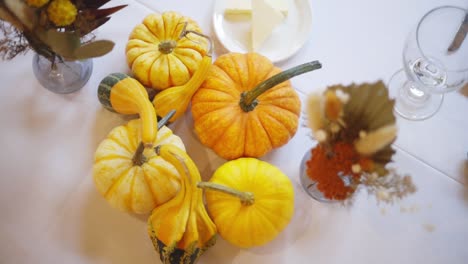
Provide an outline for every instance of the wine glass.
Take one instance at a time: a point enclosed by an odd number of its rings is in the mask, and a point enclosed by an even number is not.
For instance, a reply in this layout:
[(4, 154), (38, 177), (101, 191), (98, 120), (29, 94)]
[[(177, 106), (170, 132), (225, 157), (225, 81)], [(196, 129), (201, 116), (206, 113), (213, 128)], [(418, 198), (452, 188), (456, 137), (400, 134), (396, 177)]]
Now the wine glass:
[(443, 94), (460, 88), (468, 79), (468, 38), (466, 34), (468, 30), (468, 10), (454, 6), (441, 6), (431, 10), (422, 17), (417, 26), (409, 35), (406, 40), (403, 52), (403, 61), (404, 67), (392, 76), (388, 85), (390, 96), (396, 100), (395, 107), (395, 112), (405, 118), (412, 120), (422, 120), (433, 116), (439, 109), (443, 101)]

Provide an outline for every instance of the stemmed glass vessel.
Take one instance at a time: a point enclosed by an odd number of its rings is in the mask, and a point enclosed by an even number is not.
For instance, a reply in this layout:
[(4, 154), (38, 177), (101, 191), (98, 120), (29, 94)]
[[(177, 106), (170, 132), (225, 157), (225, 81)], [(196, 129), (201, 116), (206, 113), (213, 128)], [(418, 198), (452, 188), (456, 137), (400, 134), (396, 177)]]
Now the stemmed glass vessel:
[(55, 93), (62, 94), (67, 94), (75, 92), (82, 88), (87, 82), (92, 74), (93, 64), (92, 59), (82, 60), (68, 60), (57, 58), (56, 57), (54, 62), (36, 53), (33, 59), (33, 71), (40, 84), (45, 88)]
[(405, 118), (412, 120), (422, 120), (433, 116), (439, 109), (443, 101), (443, 94), (460, 88), (468, 79), (468, 39), (466, 35), (468, 31), (468, 10), (454, 6), (443, 6), (432, 9), (424, 15), (415, 28), (409, 35), (406, 40), (403, 52), (403, 68), (393, 75), (388, 85), (390, 96), (396, 99), (395, 112)]

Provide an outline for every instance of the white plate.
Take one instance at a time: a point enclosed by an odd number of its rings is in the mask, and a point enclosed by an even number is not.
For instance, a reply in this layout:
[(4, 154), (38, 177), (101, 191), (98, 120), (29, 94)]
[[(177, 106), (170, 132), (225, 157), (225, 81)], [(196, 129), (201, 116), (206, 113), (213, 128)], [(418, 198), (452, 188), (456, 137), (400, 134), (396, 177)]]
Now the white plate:
[[(278, 26), (260, 48), (255, 51), (267, 57), (274, 62), (278, 62), (287, 59), (296, 53), (305, 43), (309, 37), (311, 29), (311, 12), (308, 0), (290, 0), (289, 5), (289, 11), (285, 22)], [(224, 13), (228, 0), (216, 0), (214, 6), (213, 22), (216, 35), (223, 46), (230, 52), (239, 52), (244, 53), (250, 51), (250, 34), (251, 20), (249, 15), (230, 15), (225, 17)]]

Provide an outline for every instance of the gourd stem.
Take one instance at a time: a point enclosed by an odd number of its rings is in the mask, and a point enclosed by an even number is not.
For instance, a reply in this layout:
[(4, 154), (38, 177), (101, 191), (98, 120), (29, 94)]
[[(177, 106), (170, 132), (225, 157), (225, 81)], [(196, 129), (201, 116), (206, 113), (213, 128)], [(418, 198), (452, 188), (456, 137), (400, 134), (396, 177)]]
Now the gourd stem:
[[(139, 166), (143, 165), (146, 161), (146, 157), (143, 154), (145, 148), (145, 144), (142, 142), (140, 142), (139, 146), (138, 146), (132, 159), (133, 165), (135, 166)], [(176, 112), (175, 110), (171, 110), (168, 114), (163, 117), (158, 123), (157, 128), (158, 126), (158, 130), (168, 123), (168, 122)]]
[(169, 123), (170, 119), (175, 115), (176, 111), (177, 110), (172, 110), (170, 111), (163, 117), (158, 121), (158, 130), (162, 128), (162, 127), (168, 123)]
[(244, 192), (236, 190), (226, 186), (210, 182), (199, 182), (197, 185), (198, 188), (204, 189), (208, 189), (225, 193), (234, 196), (238, 197), (243, 205), (253, 205), (255, 201), (255, 198), (253, 193), (249, 192)]
[(132, 159), (133, 165), (135, 166), (139, 166), (143, 165), (146, 161), (146, 157), (143, 154), (143, 152), (145, 148), (145, 146), (143, 142), (140, 142), (139, 146), (138, 146)]
[(180, 34), (179, 39), (181, 39), (185, 37), (198, 44), (202, 44), (200, 42), (196, 41), (193, 40), (186, 36), (190, 33), (197, 35), (204, 38), (208, 41), (210, 46), (206, 55), (211, 57), (213, 52), (214, 46), (213, 42), (210, 37), (199, 32), (192, 30), (187, 30), (188, 22), (183, 22), (184, 26)]
[(166, 41), (162, 41), (158, 46), (159, 51), (164, 54), (168, 54), (172, 53), (172, 51), (176, 48), (177, 44), (177, 42), (173, 40), (170, 40)]
[(279, 73), (265, 80), (249, 91), (244, 92), (241, 94), (241, 98), (239, 104), (243, 111), (248, 112), (254, 110), (257, 104), (258, 104), (257, 97), (269, 89), (291, 78), (304, 73), (318, 69), (322, 67), (321, 63), (317, 61), (313, 61), (307, 63), (296, 66), (292, 68)]

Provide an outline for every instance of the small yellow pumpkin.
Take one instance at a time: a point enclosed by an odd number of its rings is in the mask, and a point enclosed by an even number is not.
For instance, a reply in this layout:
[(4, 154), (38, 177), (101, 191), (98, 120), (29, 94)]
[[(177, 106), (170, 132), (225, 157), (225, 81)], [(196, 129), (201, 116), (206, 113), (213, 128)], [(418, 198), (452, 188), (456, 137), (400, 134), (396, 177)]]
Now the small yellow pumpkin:
[(203, 56), (207, 54), (208, 46), (207, 40), (200, 36), (194, 35), (189, 38), (182, 37), (186, 31), (193, 31), (202, 33), (202, 31), (196, 22), (190, 18), (173, 11), (169, 11), (161, 14), (151, 14), (144, 18), (143, 22), (137, 25), (130, 34), (126, 49), (127, 62), (135, 76), (143, 85), (160, 90), (175, 86), (179, 86), (185, 84), (192, 76), (199, 66)]
[(229, 53), (219, 57), (212, 66), (205, 81), (192, 98), (192, 113), (195, 131), (200, 141), (205, 145), (211, 148), (220, 156), (226, 159), (235, 159), (241, 157), (258, 157), (262, 156), (274, 148), (284, 145), (290, 140), (297, 130), (301, 106), (300, 99), (288, 79), (305, 72), (320, 68), (321, 64), (316, 61), (304, 64), (282, 72), (280, 68), (275, 67), (269, 59), (257, 53)]
[(208, 211), (216, 226), (221, 237), (234, 245), (244, 248), (263, 245), (272, 240), (285, 228), (292, 218), (294, 210), (294, 193), (292, 184), (288, 177), (281, 172), (278, 168), (266, 162), (253, 158), (242, 158), (230, 161), (224, 164), (217, 169), (209, 182), (200, 182), (198, 186), (205, 189), (205, 195)]
[[(95, 162), (93, 168), (93, 178), (98, 191), (106, 198), (111, 205), (123, 211), (137, 213), (149, 213), (157, 206), (173, 198), (180, 189), (179, 174), (174, 166), (163, 158), (155, 154), (153, 148), (145, 148), (142, 142), (142, 123), (140, 119), (135, 119), (122, 126), (114, 128), (98, 147), (95, 153)], [(182, 140), (171, 132), (169, 128), (162, 126), (157, 133), (156, 139), (152, 142), (153, 146), (164, 144), (172, 145), (185, 150)]]

